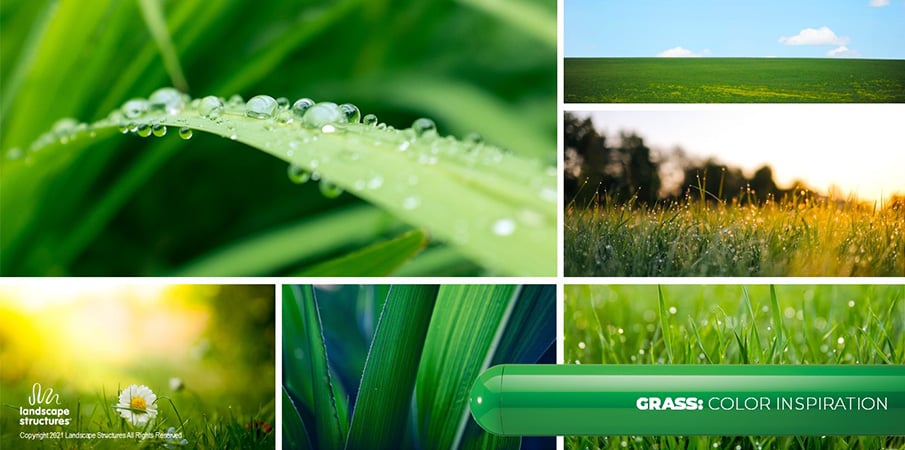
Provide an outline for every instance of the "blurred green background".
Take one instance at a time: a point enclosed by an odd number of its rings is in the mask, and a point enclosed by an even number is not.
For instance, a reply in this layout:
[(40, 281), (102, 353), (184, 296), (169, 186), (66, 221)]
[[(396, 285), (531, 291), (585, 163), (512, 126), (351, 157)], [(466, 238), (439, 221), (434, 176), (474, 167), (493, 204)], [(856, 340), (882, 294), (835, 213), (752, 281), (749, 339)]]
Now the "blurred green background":
[(125, 428), (112, 408), (121, 389), (131, 384), (146, 385), (158, 396), (158, 420), (151, 425), (160, 429), (180, 426), (172, 405), (186, 423), (185, 434), (194, 447), (204, 447), (204, 439), (214, 437), (239, 444), (254, 420), (274, 424), (275, 291), (273, 286), (241, 285), (134, 285), (111, 282), (60, 281), (53, 283), (3, 285), (0, 289), (0, 317), (4, 318), (0, 334), (0, 386), (3, 392), (0, 420), (2, 446), (24, 443), (17, 437), (20, 431), (55, 431), (54, 427), (19, 427), (17, 407), (26, 406), (34, 382), (53, 389), (60, 397), (60, 406), (71, 409), (73, 422), (59, 431), (113, 432)]
[[(283, 162), (241, 144), (200, 132), (187, 142), (170, 135), (156, 140), (100, 133), (94, 140), (67, 145), (49, 155), (29, 155), (28, 146), (64, 116), (90, 122), (100, 119), (132, 97), (146, 97), (158, 87), (175, 85), (193, 96), (241, 94), (246, 99), (257, 94), (350, 103), (400, 129), (423, 115), (436, 121), (440, 133), (461, 137), (478, 131), (487, 143), (506, 147), (516, 154), (554, 164), (556, 135), (556, 3), (548, 0), (512, 0), (489, 3), (470, 1), (276, 1), (261, 3), (238, 1), (7, 1), (0, 4), (0, 82), (3, 165), (34, 164), (27, 181), (2, 194), (0, 273), (7, 275), (156, 275), (176, 273), (188, 263), (248, 239), (272, 236), (279, 228), (340, 219), (329, 215), (356, 205), (372, 209), (348, 193), (334, 200), (322, 197), (315, 182), (299, 186), (288, 181)], [(296, 255), (292, 262), (261, 275), (281, 274), (361, 248), (409, 228), (388, 215), (375, 226), (364, 226), (324, 252)], [(488, 271), (435, 243), (401, 274), (475, 275)], [(169, 33), (153, 38), (154, 11), (160, 12)], [(169, 39), (175, 58), (165, 57)]]

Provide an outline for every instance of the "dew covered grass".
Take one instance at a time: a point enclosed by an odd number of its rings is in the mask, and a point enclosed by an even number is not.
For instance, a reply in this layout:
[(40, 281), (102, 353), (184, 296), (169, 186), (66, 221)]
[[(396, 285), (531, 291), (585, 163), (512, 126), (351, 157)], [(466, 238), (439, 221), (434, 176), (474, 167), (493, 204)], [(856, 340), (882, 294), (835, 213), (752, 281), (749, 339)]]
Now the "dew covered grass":
[[(566, 285), (564, 289), (564, 363), (569, 364), (905, 364), (905, 285), (664, 285)], [(771, 436), (743, 436), (725, 437), (703, 436), (634, 436), (584, 437), (570, 436), (565, 439), (567, 449), (759, 449), (905, 449), (905, 437)], [(658, 288), (662, 293), (662, 308)]]
[(604, 205), (583, 209), (568, 207), (564, 220), (564, 265), (566, 276), (905, 276), (905, 211), (896, 208), (809, 201), (770, 202), (762, 206), (730, 204), (709, 204), (687, 201), (650, 207), (633, 205)]
[(864, 103), (905, 102), (905, 61), (896, 60), (779, 58), (564, 58), (564, 93), (566, 102), (581, 103), (760, 103)]

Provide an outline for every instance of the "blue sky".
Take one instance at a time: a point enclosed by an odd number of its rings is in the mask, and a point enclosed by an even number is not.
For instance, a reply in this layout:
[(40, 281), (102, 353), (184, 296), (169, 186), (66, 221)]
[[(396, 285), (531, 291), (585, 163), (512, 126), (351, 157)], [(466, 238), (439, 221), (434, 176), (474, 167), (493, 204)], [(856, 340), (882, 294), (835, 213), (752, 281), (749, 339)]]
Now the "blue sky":
[(846, 57), (905, 59), (905, 0), (772, 0), (752, 1), (730, 0), (564, 0), (564, 56), (569, 57), (604, 57), (702, 56), (723, 57)]

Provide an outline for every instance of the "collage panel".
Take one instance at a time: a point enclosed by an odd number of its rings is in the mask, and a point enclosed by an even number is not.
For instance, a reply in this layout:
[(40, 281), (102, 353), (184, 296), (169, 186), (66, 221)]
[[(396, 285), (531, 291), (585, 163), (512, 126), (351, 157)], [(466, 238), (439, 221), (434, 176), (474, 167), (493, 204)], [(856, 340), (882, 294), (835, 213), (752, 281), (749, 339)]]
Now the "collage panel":
[(557, 276), (557, 3), (550, 0), (520, 0), (489, 8), (478, 1), (424, 2), (415, 0), (303, 2), (279, 0), (262, 3), (237, 1), (44, 2), (3, 0), (0, 138), (0, 276), (319, 277)]
[(495, 410), (482, 408), (481, 380), (508, 364), (554, 364), (556, 360), (556, 287), (550, 285), (291, 285), (283, 286), (283, 330), (282, 449), (365, 449), (469, 448), (474, 449), (554, 449), (555, 437), (524, 437), (501, 433), (493, 426)]
[(592, 406), (570, 423), (571, 432), (565, 433), (565, 449), (654, 448), (764, 449), (783, 448), (903, 448), (905, 442), (905, 315), (905, 285), (812, 284), (696, 285), (565, 285), (563, 361), (573, 374), (583, 374), (588, 382), (571, 385), (572, 397), (560, 396), (563, 411), (579, 411), (575, 398), (585, 398)]
[(565, 103), (694, 103), (905, 103), (905, 48), (898, 44), (905, 19), (905, 5), (898, 1), (872, 0), (824, 3), (771, 0), (744, 3), (738, 2), (648, 0), (629, 2), (602, 2), (564, 0), (563, 35), (563, 88)]
[(191, 285), (101, 280), (57, 280), (39, 283), (5, 283), (0, 286), (0, 389), (3, 398), (0, 413), (0, 445), (5, 449), (52, 448), (113, 449), (150, 448), (223, 448), (272, 449), (276, 448), (275, 361), (275, 287), (271, 285)]
[(902, 105), (699, 105), (695, 108), (581, 109), (564, 112), (564, 274), (568, 276), (651, 277), (899, 277), (905, 276), (905, 179), (900, 175), (905, 164), (905, 136), (897, 120), (905, 111)]

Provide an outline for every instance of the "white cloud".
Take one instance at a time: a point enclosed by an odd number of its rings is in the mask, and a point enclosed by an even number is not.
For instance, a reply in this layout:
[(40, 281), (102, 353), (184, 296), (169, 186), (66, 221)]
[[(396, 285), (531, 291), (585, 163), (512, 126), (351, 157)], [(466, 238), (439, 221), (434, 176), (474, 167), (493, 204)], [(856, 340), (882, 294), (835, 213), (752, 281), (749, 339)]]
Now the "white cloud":
[(827, 52), (827, 56), (832, 57), (846, 58), (849, 57), (857, 57), (861, 56), (859, 52), (855, 50), (849, 49), (847, 46), (843, 45), (838, 47)]
[(657, 57), (701, 57), (710, 55), (710, 49), (705, 49), (699, 52), (694, 52), (688, 49), (686, 49), (680, 46), (678, 46), (657, 54)]
[(887, 6), (891, 3), (890, 2), (889, 0), (870, 0), (869, 5), (872, 7), (882, 7)]
[(839, 37), (829, 28), (824, 26), (817, 29), (809, 28), (803, 29), (798, 35), (789, 37), (780, 37), (779, 42), (788, 45), (826, 45), (843, 46), (847, 45), (851, 40), (847, 37)]

